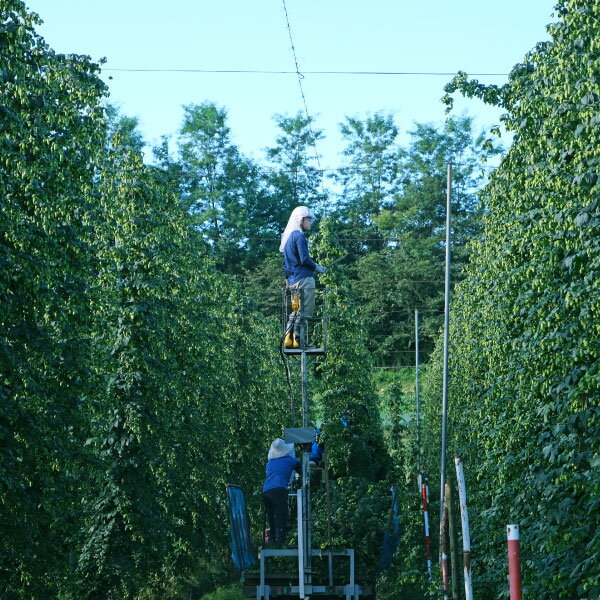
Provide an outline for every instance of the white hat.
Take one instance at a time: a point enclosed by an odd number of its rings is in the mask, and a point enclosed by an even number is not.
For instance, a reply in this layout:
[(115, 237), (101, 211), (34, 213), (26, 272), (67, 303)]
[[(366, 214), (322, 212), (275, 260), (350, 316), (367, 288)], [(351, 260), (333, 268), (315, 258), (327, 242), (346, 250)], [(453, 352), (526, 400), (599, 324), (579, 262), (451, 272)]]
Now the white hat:
[(293, 231), (302, 231), (300, 224), (303, 218), (310, 218), (314, 221), (316, 218), (312, 210), (305, 206), (297, 206), (292, 212), (287, 225), (282, 235), (280, 247), (279, 248), (280, 252), (283, 252), (288, 239)]
[(279, 458), (286, 456), (292, 453), (294, 449), (294, 444), (286, 444), (284, 440), (280, 438), (276, 438), (272, 443), (269, 450), (268, 455), (268, 460)]

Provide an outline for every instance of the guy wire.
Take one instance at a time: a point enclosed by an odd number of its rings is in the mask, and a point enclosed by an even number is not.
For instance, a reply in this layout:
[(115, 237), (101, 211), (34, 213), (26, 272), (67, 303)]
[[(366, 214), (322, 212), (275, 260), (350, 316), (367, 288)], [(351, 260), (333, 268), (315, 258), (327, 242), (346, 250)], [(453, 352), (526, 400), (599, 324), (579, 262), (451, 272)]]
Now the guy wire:
[(299, 87), (307, 119), (307, 123), (310, 134), (311, 143), (314, 149), (316, 160), (321, 177), (321, 190), (324, 196), (325, 194), (323, 179), (323, 171), (321, 167), (318, 151), (316, 145), (316, 138), (311, 123), (312, 119), (309, 112), (302, 84), (302, 80), (304, 76), (300, 71), (294, 44), (287, 8), (285, 0), (282, 0), (290, 42), (292, 52), (294, 60)]

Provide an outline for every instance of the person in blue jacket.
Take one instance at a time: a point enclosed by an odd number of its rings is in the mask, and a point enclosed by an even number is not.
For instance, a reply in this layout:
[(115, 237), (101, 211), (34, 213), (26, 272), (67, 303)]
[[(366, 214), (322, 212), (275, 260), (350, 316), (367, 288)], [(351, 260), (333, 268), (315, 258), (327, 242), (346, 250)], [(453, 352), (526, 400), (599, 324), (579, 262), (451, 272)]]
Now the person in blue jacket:
[(287, 281), (292, 297), (297, 295), (299, 299), (299, 307), (297, 311), (292, 310), (287, 323), (284, 344), (285, 348), (300, 348), (307, 347), (306, 333), (308, 321), (313, 315), (315, 303), (315, 273), (326, 273), (326, 267), (318, 265), (309, 255), (308, 244), (305, 233), (310, 230), (315, 219), (314, 213), (307, 206), (299, 206), (294, 209), (290, 217), (281, 239), (280, 250), (283, 254), (284, 270)]
[(266, 476), (262, 491), (263, 501), (271, 533), (271, 541), (274, 537), (275, 545), (282, 545), (285, 540), (287, 524), (288, 509), (287, 500), (290, 477), (294, 470), (301, 475), (301, 463), (293, 457), (293, 444), (286, 444), (282, 438), (276, 438), (271, 444), (268, 454), (268, 460), (266, 466)]

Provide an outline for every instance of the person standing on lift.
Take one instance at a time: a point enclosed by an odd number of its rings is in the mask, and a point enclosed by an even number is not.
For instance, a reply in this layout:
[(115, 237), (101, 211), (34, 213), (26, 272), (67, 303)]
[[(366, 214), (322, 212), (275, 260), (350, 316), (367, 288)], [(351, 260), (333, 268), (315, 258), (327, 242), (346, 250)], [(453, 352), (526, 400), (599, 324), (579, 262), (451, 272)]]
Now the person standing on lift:
[(283, 254), (284, 270), (287, 281), (292, 297), (297, 296), (299, 301), (298, 308), (294, 310), (294, 303), (292, 303), (293, 310), (289, 316), (284, 341), (284, 348), (308, 348), (306, 337), (308, 321), (313, 315), (315, 304), (315, 273), (326, 273), (326, 267), (318, 265), (310, 257), (305, 232), (310, 230), (315, 219), (314, 213), (307, 206), (299, 206), (293, 210), (281, 239), (280, 250)]
[(286, 444), (282, 438), (276, 438), (272, 443), (268, 452), (268, 460), (266, 466), (266, 475), (263, 487), (262, 494), (266, 514), (270, 530), (270, 540), (279, 546), (283, 545), (287, 531), (288, 506), (287, 502), (290, 477), (294, 470), (301, 476), (301, 463), (293, 457), (294, 444)]

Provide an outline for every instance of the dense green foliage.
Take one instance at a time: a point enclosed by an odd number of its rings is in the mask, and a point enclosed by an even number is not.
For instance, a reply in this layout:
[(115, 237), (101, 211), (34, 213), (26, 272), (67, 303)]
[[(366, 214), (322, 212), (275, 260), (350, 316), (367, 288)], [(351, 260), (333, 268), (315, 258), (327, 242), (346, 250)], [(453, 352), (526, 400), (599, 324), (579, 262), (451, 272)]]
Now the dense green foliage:
[[(475, 592), (486, 598), (506, 598), (506, 586), (502, 584), (505, 567), (504, 528), (509, 523), (521, 524), (524, 584), (528, 597), (597, 599), (600, 595), (599, 474), (600, 423), (599, 394), (600, 272), (600, 127), (600, 4), (590, 0), (567, 0), (557, 5), (558, 22), (550, 27), (551, 41), (538, 45), (512, 72), (508, 84), (500, 89), (484, 87), (460, 74), (447, 89), (497, 103), (506, 109), (505, 124), (515, 134), (513, 146), (483, 192), (487, 210), (483, 238), (472, 246), (472, 263), (454, 301), (451, 365), (451, 450), (464, 456), (470, 493)], [(430, 440), (436, 449), (438, 399), (437, 390), (429, 405)]]
[[(276, 333), (272, 324), (256, 316), (233, 281), (220, 275), (167, 173), (144, 165), (129, 122), (108, 120), (100, 104), (106, 90), (87, 58), (55, 55), (34, 33), (35, 17), (28, 16), (20, 2), (14, 2), (2, 9), (2, 56), (11, 58), (2, 74), (3, 139), (0, 149), (0, 175), (5, 196), (1, 214), (2, 290), (1, 472), (0, 499), (3, 539), (1, 547), (1, 594), (3, 598), (61, 597), (120, 598), (171, 596), (190, 582), (208, 590), (230, 573), (223, 486), (233, 478), (250, 489), (261, 479), (262, 464), (247, 459), (280, 431), (286, 417), (286, 393), (276, 359)], [(255, 354), (256, 339), (269, 340), (263, 353)]]
[[(310, 364), (311, 420), (324, 429), (331, 496), (314, 476), (315, 545), (357, 548), (357, 579), (377, 585), (380, 599), (415, 598), (437, 593), (426, 578), (416, 474), (419, 461), (432, 484), (432, 530), (435, 537), (442, 348), (436, 344), (442, 322), (446, 162), (454, 162), (453, 280), (459, 281), (452, 319), (450, 450), (465, 458), (470, 499), (476, 597), (506, 598), (504, 526), (511, 521), (522, 525), (526, 593), (543, 598), (597, 598), (600, 594), (598, 366), (600, 245), (599, 241), (600, 7), (591, 0), (564, 0), (550, 42), (538, 45), (513, 71), (506, 87), (483, 86), (460, 73), (447, 88), (503, 106), (515, 142), (489, 181), (480, 165), (499, 151), (463, 117), (449, 119), (443, 127), (416, 123), (404, 148), (392, 116), (379, 113), (343, 122), (344, 164), (328, 181), (319, 170), (314, 145), (323, 135), (305, 115), (275, 117), (281, 132), (261, 163), (245, 157), (233, 143), (225, 109), (210, 102), (186, 106), (179, 135), (154, 149), (154, 165), (143, 162), (144, 142), (135, 120), (108, 107), (99, 67), (86, 57), (55, 54), (34, 31), (38, 21), (19, 0), (4, 0), (0, 14), (0, 183), (4, 192), (0, 213), (0, 528), (0, 596), (12, 600), (31, 598), (239, 598), (230, 557), (225, 483), (237, 483), (246, 491), (255, 540), (263, 520), (259, 491), (269, 442), (295, 421), (278, 349), (282, 278), (278, 239), (293, 206), (309, 203), (321, 216), (311, 236), (311, 251), (321, 265), (348, 256), (319, 279), (329, 308), (329, 355)], [(414, 308), (420, 309), (422, 361), (427, 360), (421, 462), (415, 426), (413, 378)], [(401, 547), (387, 572), (376, 573), (394, 484), (398, 487)], [(298, 397), (298, 361), (292, 361), (293, 384)]]
[(2, 133), (0, 152), (0, 184), (4, 193), (0, 215), (0, 291), (2, 298), (0, 357), (2, 378), (0, 382), (0, 431), (2, 452), (0, 466), (0, 517), (3, 534), (0, 574), (3, 597), (40, 597), (67, 577), (71, 539), (77, 536), (79, 487), (89, 484), (88, 456), (84, 450), (86, 418), (82, 415), (90, 387), (91, 329), (89, 314), (91, 274), (95, 267), (94, 251), (89, 240), (94, 170), (100, 159), (95, 149), (102, 147), (102, 132), (98, 127), (101, 112), (98, 105), (105, 87), (95, 74), (99, 69), (84, 57), (66, 57), (53, 54), (34, 33), (35, 17), (26, 14), (20, 2), (4, 2), (2, 8), (0, 112)]
[[(374, 582), (381, 545), (382, 530), (389, 505), (390, 463), (383, 439), (378, 403), (371, 376), (371, 360), (365, 341), (365, 333), (356, 327), (359, 317), (355, 298), (351, 292), (347, 274), (341, 269), (333, 268), (321, 278), (326, 287), (329, 324), (328, 357), (320, 367), (314, 403), (320, 411), (331, 483), (332, 541), (334, 546), (360, 549), (357, 561), (357, 577), (364, 582)], [(329, 219), (322, 224), (318, 243), (314, 248), (323, 263), (331, 262), (340, 256), (335, 244), (336, 221)], [(326, 511), (322, 510), (316, 520), (316, 530), (325, 533)], [(315, 502), (325, 508), (324, 489), (315, 492)], [(325, 547), (327, 540), (325, 535), (315, 536), (315, 541)]]

